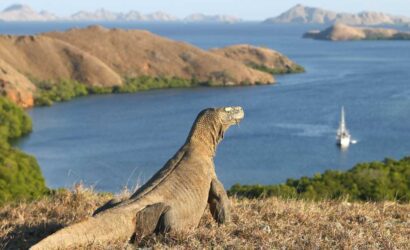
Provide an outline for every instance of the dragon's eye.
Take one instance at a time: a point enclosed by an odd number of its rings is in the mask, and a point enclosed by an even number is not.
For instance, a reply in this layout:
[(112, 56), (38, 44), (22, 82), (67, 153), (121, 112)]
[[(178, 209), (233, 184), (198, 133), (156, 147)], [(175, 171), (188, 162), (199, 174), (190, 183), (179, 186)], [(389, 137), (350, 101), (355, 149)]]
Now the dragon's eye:
[(233, 111), (232, 110), (232, 108), (230, 107), (226, 107), (223, 109), (227, 112)]

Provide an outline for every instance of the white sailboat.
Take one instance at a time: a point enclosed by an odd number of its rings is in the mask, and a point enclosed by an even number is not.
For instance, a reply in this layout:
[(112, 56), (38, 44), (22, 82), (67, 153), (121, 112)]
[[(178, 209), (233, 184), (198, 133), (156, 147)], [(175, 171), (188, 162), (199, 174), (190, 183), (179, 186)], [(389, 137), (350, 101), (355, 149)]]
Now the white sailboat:
[(337, 143), (340, 147), (344, 148), (348, 147), (351, 143), (351, 136), (346, 126), (345, 117), (344, 107), (342, 107), (341, 111), (341, 115), (339, 127), (337, 131)]

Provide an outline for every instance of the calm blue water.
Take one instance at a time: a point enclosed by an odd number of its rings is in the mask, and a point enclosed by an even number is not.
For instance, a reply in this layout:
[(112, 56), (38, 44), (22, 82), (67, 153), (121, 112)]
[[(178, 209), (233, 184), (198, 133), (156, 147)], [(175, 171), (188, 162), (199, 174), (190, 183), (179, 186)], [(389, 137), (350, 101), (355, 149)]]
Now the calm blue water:
[[(50, 187), (69, 187), (82, 180), (86, 185), (93, 185), (97, 190), (116, 191), (127, 185), (132, 186), (146, 181), (169, 159), (184, 142), (193, 120), (201, 109), (214, 106), (241, 105), (245, 109), (246, 117), (239, 127), (232, 127), (218, 149), (216, 160), (216, 172), (227, 188), (235, 183), (262, 184), (277, 183), (304, 175), (309, 175), (329, 169), (348, 169), (358, 162), (380, 160), (386, 157), (399, 158), (410, 154), (410, 42), (397, 41), (357, 42), (325, 42), (300, 39), (301, 35), (313, 26), (266, 25), (253, 23), (232, 25), (136, 24), (106, 23), (108, 27), (143, 28), (164, 36), (194, 44), (205, 49), (233, 44), (246, 43), (277, 49), (304, 66), (308, 73), (278, 77), (277, 85), (267, 86), (224, 88), (204, 88), (151, 91), (129, 95), (113, 95), (88, 97), (46, 108), (36, 108), (29, 111), (34, 121), (34, 132), (18, 144), (23, 150), (36, 156)], [(335, 145), (335, 133), (342, 104), (346, 107), (348, 127), (358, 143), (342, 153)], [(0, 24), (0, 33), (22, 34), (65, 29), (73, 24), (57, 23), (53, 24), (33, 24), (28, 27), (22, 24)]]

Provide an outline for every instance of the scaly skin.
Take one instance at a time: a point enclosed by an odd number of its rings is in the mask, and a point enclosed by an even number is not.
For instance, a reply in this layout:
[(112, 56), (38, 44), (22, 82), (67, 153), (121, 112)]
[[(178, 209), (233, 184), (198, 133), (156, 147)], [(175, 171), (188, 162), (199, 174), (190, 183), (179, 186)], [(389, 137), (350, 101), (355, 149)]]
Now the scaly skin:
[(213, 161), (217, 145), (223, 138), (224, 133), (230, 126), (238, 123), (245, 116), (241, 107), (226, 107), (214, 109), (205, 109), (198, 116), (185, 143), (175, 155), (143, 186), (138, 190), (127, 200), (120, 202), (111, 201), (97, 210), (93, 216), (83, 221), (67, 227), (60, 230), (36, 244), (30, 249), (65, 249), (96, 244), (103, 244), (110, 241), (131, 239), (138, 240), (142, 237), (155, 232), (160, 233), (171, 231), (183, 231), (189, 229), (196, 228), (208, 204), (212, 215), (218, 223), (226, 223), (230, 220), (229, 201), (223, 186), (217, 178)]

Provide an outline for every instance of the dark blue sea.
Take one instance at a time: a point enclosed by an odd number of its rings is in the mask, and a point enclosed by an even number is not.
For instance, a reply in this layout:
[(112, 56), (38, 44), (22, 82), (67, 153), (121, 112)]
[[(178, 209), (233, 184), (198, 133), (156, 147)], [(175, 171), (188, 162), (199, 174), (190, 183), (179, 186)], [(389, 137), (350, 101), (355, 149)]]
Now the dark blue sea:
[[(219, 147), (215, 161), (217, 174), (227, 188), (236, 183), (249, 184), (263, 184), (280, 183), (287, 179), (313, 175), (328, 169), (346, 170), (361, 162), (382, 160), (386, 157), (399, 158), (410, 154), (410, 42), (396, 41), (329, 42), (301, 39), (302, 34), (309, 29), (324, 27), (248, 23), (231, 25), (104, 23), (108, 27), (147, 29), (157, 34), (196, 45), (204, 49), (244, 43), (267, 47), (280, 51), (306, 68), (306, 73), (277, 77), (277, 84), (269, 86), (179, 89), (147, 91), (135, 94), (96, 96), (86, 97), (44, 108), (35, 108), (29, 111), (34, 123), (34, 132), (19, 142), (18, 147), (37, 157), (49, 187), (70, 187), (75, 183), (82, 182), (99, 190), (116, 192), (127, 186), (132, 187), (148, 180), (178, 149), (184, 142), (194, 119), (199, 111), (206, 107), (240, 105), (245, 109), (246, 117), (240, 125), (229, 130)], [(0, 23), (0, 33), (27, 34), (85, 26), (85, 23)], [(352, 135), (359, 142), (343, 152), (334, 144), (341, 106), (345, 106), (347, 123)]]

